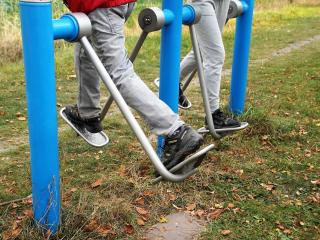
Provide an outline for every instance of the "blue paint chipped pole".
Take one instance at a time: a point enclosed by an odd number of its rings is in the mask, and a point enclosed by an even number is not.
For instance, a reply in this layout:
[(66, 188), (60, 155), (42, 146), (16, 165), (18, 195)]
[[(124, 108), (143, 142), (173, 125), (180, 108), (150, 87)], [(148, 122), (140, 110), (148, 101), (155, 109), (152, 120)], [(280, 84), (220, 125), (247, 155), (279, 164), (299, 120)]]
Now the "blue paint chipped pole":
[(56, 86), (54, 60), (54, 50), (53, 39), (59, 39), (74, 40), (78, 35), (78, 26), (76, 20), (70, 15), (66, 15), (57, 20), (52, 20), (52, 5), (50, 0), (25, 0), (20, 2), (21, 29), (22, 33), (26, 88), (30, 150), (32, 190), (33, 206), (34, 218), (36, 222), (42, 229), (49, 230), (54, 234), (58, 231), (60, 222), (60, 185), (59, 168), (58, 145), (57, 115), (56, 108)]
[(229, 107), (232, 113), (239, 115), (243, 113), (245, 104), (246, 93), (246, 89), (248, 73), (249, 58), (251, 37), (252, 25), (253, 14), (254, 6), (254, 0), (241, 0), (242, 8), (242, 15), (237, 18), (236, 24), (236, 28), (234, 50), (233, 60), (232, 75), (230, 100)]
[(60, 182), (59, 171), (58, 148), (57, 116), (56, 109), (56, 88), (54, 68), (54, 48), (53, 43), (54, 35), (52, 21), (52, 9), (50, 1), (32, 2), (20, 1), (21, 26), (22, 32), (27, 100), (31, 166), (33, 207), (34, 217), (37, 223), (52, 232), (57, 232), (60, 221)]

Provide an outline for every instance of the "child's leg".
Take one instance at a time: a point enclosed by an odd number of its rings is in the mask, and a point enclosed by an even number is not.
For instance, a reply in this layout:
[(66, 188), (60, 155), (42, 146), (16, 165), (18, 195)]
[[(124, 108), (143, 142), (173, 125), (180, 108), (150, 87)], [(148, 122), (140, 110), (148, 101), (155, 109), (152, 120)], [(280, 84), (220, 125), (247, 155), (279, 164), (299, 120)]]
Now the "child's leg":
[[(89, 14), (93, 29), (92, 43), (99, 57), (127, 103), (130, 106), (139, 112), (150, 126), (154, 133), (158, 135), (167, 135), (171, 133), (183, 124), (183, 123), (175, 113), (150, 90), (134, 71), (133, 66), (128, 57), (125, 48), (125, 39), (123, 31), (124, 29), (125, 16), (127, 11), (127, 5), (123, 5), (118, 7), (109, 9), (105, 8), (98, 9)], [(91, 85), (88, 82), (97, 80), (89, 78), (83, 80), (81, 87), (85, 89)], [(83, 54), (82, 58), (86, 58), (86, 54)], [(87, 71), (85, 69), (81, 68), (83, 71)], [(89, 74), (83, 76), (89, 76)]]
[(220, 30), (221, 34), (223, 32), (226, 21), (228, 14), (229, 7), (230, 3), (230, 0), (214, 0), (215, 8), (215, 12), (217, 17), (218, 23)]
[(194, 53), (192, 49), (184, 58), (181, 62), (180, 65), (180, 82), (182, 81), (196, 69), (196, 63)]
[(220, 88), (222, 69), (224, 64), (225, 52), (222, 37), (217, 18), (216, 13), (212, 4), (208, 3), (203, 3), (199, 6), (201, 7), (201, 12), (206, 12), (202, 16), (198, 24), (195, 25), (197, 36), (203, 61), (204, 73), (205, 80), (206, 82), (211, 112), (213, 112), (219, 108), (220, 100)]
[(94, 118), (99, 116), (101, 110), (100, 105), (100, 79), (98, 75), (96, 70), (89, 59), (88, 59), (84, 53), (84, 50), (78, 42), (75, 47), (74, 56), (75, 68), (79, 86), (78, 96), (78, 100), (77, 104), (78, 106), (79, 112), (82, 118)]

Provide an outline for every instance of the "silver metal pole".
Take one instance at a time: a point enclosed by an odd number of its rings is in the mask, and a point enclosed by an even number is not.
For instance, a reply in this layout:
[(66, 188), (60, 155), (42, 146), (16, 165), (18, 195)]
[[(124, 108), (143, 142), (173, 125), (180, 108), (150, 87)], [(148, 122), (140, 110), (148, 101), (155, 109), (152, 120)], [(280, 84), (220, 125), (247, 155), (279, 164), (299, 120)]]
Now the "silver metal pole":
[(112, 96), (109, 96), (101, 112), (100, 118), (100, 122), (101, 120), (102, 122), (108, 112), (113, 102), (113, 100)]
[(129, 58), (132, 63), (134, 62), (144, 42), (145, 41), (148, 34), (148, 32), (142, 31), (142, 32), (133, 50), (132, 51), (132, 52)]
[(181, 89), (183, 90), (181, 91), (185, 91), (194, 77), (197, 72), (196, 68), (195, 70), (192, 71), (190, 75), (189, 75), (187, 79), (184, 83)]
[[(148, 32), (143, 31), (140, 36), (129, 58), (129, 60), (133, 63), (135, 60), (146, 38), (148, 34)], [(113, 100), (112, 96), (109, 96), (101, 112), (101, 116), (100, 118), (102, 122), (107, 113), (113, 102)]]
[(215, 130), (211, 113), (206, 84), (204, 78), (204, 73), (203, 69), (202, 60), (199, 47), (195, 30), (194, 25), (190, 25), (189, 29), (190, 31), (191, 38), (194, 52), (197, 64), (198, 72), (198, 76), (202, 93), (203, 100), (206, 117), (209, 130), (213, 137), (217, 139), (220, 139), (221, 137)]
[(91, 60), (102, 80), (108, 89), (111, 95), (114, 99), (120, 110), (140, 142), (145, 151), (149, 157), (155, 168), (162, 177), (167, 180), (174, 182), (178, 182), (182, 181), (194, 173), (194, 171), (189, 172), (191, 173), (175, 175), (169, 172), (165, 167), (154, 150), (148, 139), (141, 128), (122, 96), (116, 87), (108, 73), (91, 45), (86, 37), (81, 37), (80, 41), (83, 47)]

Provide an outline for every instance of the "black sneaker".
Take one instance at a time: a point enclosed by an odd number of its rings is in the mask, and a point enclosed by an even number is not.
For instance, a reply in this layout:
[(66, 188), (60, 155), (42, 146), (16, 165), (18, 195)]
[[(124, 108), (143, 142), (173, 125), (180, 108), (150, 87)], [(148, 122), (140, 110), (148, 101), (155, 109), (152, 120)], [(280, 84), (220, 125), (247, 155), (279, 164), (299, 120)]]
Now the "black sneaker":
[[(166, 138), (164, 148), (163, 154), (161, 160), (166, 168), (169, 170), (181, 162), (189, 155), (193, 153), (198, 150), (203, 143), (203, 137), (199, 134), (194, 129), (187, 125), (183, 125), (178, 129), (171, 135)], [(202, 162), (195, 162), (193, 167), (199, 166)], [(202, 157), (201, 161), (204, 159)]]
[(178, 100), (179, 107), (183, 109), (187, 109), (191, 107), (191, 102), (189, 100), (184, 94), (180, 86), (179, 88), (179, 102)]
[[(212, 112), (212, 116), (215, 129), (232, 128), (236, 128), (241, 126), (241, 123), (235, 119), (228, 117), (219, 109), (217, 109), (213, 114)], [(205, 119), (205, 124), (207, 128), (207, 119)]]
[(101, 124), (100, 117), (97, 117), (85, 119), (80, 116), (77, 105), (73, 105), (75, 106), (66, 106), (64, 113), (69, 120), (76, 125), (82, 128), (86, 128), (90, 133), (97, 133), (102, 131), (103, 129)]

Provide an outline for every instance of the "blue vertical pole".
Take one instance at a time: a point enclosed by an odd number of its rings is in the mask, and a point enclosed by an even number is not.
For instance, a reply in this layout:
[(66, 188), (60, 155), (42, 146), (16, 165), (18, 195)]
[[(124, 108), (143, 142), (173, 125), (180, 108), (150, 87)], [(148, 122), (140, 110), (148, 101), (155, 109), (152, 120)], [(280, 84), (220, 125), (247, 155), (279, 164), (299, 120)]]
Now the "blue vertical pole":
[(26, 87), (30, 149), (31, 158), (32, 192), (34, 217), (37, 223), (42, 227), (56, 234), (60, 221), (60, 184), (59, 171), (58, 148), (57, 116), (56, 109), (56, 92), (54, 68), (54, 53), (53, 42), (54, 36), (52, 18), (52, 10), (51, 1), (47, 0), (26, 0), (20, 2), (21, 27), (22, 33)]
[[(164, 26), (162, 30), (161, 45), (160, 72), (160, 89), (159, 93), (160, 99), (164, 101), (174, 112), (178, 112), (179, 81), (180, 71), (180, 62), (181, 44), (182, 22), (182, 14), (183, 0), (163, 0), (163, 10), (169, 11), (173, 13), (174, 19), (168, 24)], [(158, 153), (161, 153), (161, 148), (160, 148), (163, 144), (163, 138), (160, 137), (158, 141)]]
[(246, 93), (246, 89), (248, 73), (248, 69), (251, 37), (252, 23), (254, 4), (254, 0), (244, 0), (240, 2), (242, 3), (244, 12), (241, 16), (237, 18), (236, 27), (233, 62), (231, 88), (230, 101), (229, 105), (231, 112), (238, 115), (243, 113), (244, 111)]

